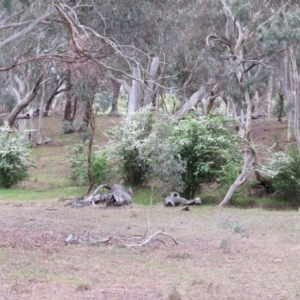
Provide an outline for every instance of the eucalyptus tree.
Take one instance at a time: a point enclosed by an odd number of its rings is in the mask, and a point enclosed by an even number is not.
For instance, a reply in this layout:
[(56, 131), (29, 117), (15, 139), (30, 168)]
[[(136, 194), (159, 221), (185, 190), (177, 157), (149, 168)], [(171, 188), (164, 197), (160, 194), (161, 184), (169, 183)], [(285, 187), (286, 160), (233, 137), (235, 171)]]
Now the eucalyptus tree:
[[(206, 47), (203, 53), (209, 52), (209, 57), (215, 70), (207, 72), (211, 79), (207, 82), (214, 82), (213, 89), (210, 90), (210, 97), (205, 97), (205, 88), (199, 89), (198, 94), (195, 98), (196, 103), (203, 97), (206, 104), (206, 112), (210, 108), (216, 94), (223, 96), (223, 98), (232, 99), (234, 105), (246, 110), (246, 123), (242, 121), (240, 125), (243, 129), (242, 133), (245, 139), (245, 147), (244, 152), (245, 156), (243, 170), (228, 192), (224, 199), (220, 205), (225, 205), (229, 202), (234, 190), (246, 181), (253, 166), (256, 162), (256, 153), (254, 145), (252, 141), (251, 132), (253, 101), (255, 94), (267, 84), (267, 70), (269, 57), (266, 56), (257, 40), (256, 34), (269, 16), (266, 15), (265, 1), (254, 1), (248, 2), (237, 0), (217, 0), (213, 1), (199, 1), (199, 11), (204, 4), (207, 13), (211, 16), (213, 16), (211, 22), (205, 19), (201, 22), (206, 29)], [(199, 64), (204, 67), (207, 61)]]
[(284, 94), (287, 100), (289, 109), (288, 114), (288, 125), (289, 123), (288, 140), (294, 135), (300, 153), (299, 120), (299, 107), (300, 87), (299, 62), (300, 52), (299, 46), (300, 36), (299, 32), (300, 28), (300, 7), (298, 1), (276, 1), (274, 0), (269, 3), (271, 17), (269, 22), (263, 24), (263, 25), (257, 36), (262, 42), (265, 51), (272, 55), (273, 53), (273, 64), (281, 90)]
[(127, 118), (140, 107), (153, 103), (155, 106), (159, 92), (159, 77), (162, 73), (164, 68), (164, 59), (167, 55), (170, 37), (174, 33), (171, 29), (174, 18), (174, 9), (179, 5), (173, 1), (125, 0), (125, 1), (106, 2), (94, 1), (97, 12), (102, 17), (98, 19), (98, 27), (117, 47), (115, 53), (110, 62), (116, 69), (120, 69), (124, 72), (115, 72), (113, 69), (109, 76), (117, 87), (117, 83), (123, 87), (129, 96)]
[[(6, 1), (2, 2), (0, 7), (1, 11), (0, 30), (1, 41), (0, 46), (1, 51), (0, 60), (0, 65), (1, 77), (4, 78), (1, 92), (5, 97), (15, 102), (6, 103), (11, 112), (8, 118), (8, 123), (12, 125), (20, 112), (36, 97), (40, 84), (42, 78), (38, 71), (39, 65), (35, 64), (32, 69), (29, 65), (23, 67), (20, 61), (28, 61), (28, 57), (32, 55), (38, 49), (34, 48), (33, 43), (37, 43), (38, 39), (36, 34), (34, 37), (30, 34), (37, 30), (39, 24), (50, 16), (50, 6), (36, 3), (30, 3), (27, 1), (14, 1)], [(34, 13), (38, 10), (38, 14)], [(20, 67), (16, 66), (20, 63)]]

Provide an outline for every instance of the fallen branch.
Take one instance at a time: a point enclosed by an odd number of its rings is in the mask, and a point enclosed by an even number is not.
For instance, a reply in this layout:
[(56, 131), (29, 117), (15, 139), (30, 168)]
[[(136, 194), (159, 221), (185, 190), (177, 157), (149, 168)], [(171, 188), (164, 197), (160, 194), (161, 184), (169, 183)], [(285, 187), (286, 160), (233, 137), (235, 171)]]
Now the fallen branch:
[(79, 244), (96, 245), (110, 242), (110, 243), (114, 242), (124, 247), (131, 248), (138, 248), (144, 246), (145, 246), (155, 239), (158, 235), (161, 235), (166, 236), (172, 239), (175, 244), (179, 243), (170, 235), (166, 233), (161, 230), (159, 230), (148, 238), (140, 242), (136, 243), (129, 243), (129, 241), (133, 239), (142, 238), (137, 236), (126, 238), (122, 240), (119, 238), (111, 236), (104, 238), (100, 239), (96, 239), (92, 237), (89, 233), (85, 235), (85, 236), (81, 238), (75, 234), (73, 234), (69, 235), (65, 241), (65, 245)]
[(137, 247), (141, 247), (146, 245), (150, 242), (158, 235), (162, 235), (170, 237), (174, 242), (176, 244), (178, 244), (178, 242), (170, 235), (166, 233), (165, 233), (161, 230), (158, 231), (152, 235), (146, 240), (140, 243), (134, 244), (125, 244), (126, 247), (130, 248)]

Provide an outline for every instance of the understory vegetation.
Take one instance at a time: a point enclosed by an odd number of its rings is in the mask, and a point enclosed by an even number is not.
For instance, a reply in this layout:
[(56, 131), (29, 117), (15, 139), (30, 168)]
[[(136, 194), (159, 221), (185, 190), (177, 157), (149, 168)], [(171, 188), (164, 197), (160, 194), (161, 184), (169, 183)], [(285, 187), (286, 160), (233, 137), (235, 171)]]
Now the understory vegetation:
[(273, 152), (271, 157), (269, 163), (261, 166), (261, 171), (268, 177), (272, 179), (272, 184), (277, 191), (283, 198), (287, 202), (293, 204), (299, 204), (300, 196), (300, 156), (297, 148), (295, 144), (290, 144), (292, 145), (287, 146), (285, 152), (281, 151)]
[(135, 114), (130, 122), (121, 125), (110, 132), (113, 140), (109, 149), (115, 164), (117, 164), (125, 182), (133, 186), (140, 186), (153, 179), (157, 179), (170, 190), (180, 191), (185, 198), (193, 198), (196, 194), (201, 192), (201, 184), (228, 181), (228, 170), (230, 165), (231, 173), (238, 174), (242, 159), (238, 152), (239, 139), (234, 130), (234, 121), (227, 116), (214, 114), (198, 119), (188, 115), (179, 120), (162, 115), (156, 117), (152, 109), (146, 108)]
[(31, 152), (28, 145), (24, 142), (25, 134), (27, 133), (20, 133), (16, 134), (11, 132), (12, 131), (9, 125), (6, 123), (0, 127), (0, 188), (9, 188), (28, 177), (28, 172), (29, 168), (34, 166), (33, 161), (31, 157)]

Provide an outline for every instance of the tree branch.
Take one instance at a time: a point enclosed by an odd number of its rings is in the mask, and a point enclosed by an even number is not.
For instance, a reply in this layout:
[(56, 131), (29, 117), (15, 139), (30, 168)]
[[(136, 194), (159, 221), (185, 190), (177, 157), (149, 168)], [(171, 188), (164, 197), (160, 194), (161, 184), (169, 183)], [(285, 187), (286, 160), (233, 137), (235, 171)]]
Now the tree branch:
[(46, 18), (51, 14), (51, 10), (48, 8), (46, 13), (32, 22), (25, 28), (12, 36), (8, 38), (0, 43), (0, 49), (7, 45), (8, 44), (18, 39), (22, 36), (26, 34), (32, 30), (36, 25)]

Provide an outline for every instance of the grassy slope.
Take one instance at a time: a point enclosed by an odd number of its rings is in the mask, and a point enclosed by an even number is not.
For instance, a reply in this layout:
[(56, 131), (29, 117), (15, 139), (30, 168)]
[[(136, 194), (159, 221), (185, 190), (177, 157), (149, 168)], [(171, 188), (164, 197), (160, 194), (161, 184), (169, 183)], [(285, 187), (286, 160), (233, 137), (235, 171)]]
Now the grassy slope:
[[(84, 194), (86, 190), (87, 186), (73, 186), (69, 179), (71, 171), (67, 159), (67, 155), (65, 147), (73, 145), (81, 141), (82, 136), (77, 133), (66, 135), (60, 133), (62, 115), (56, 115), (44, 119), (44, 136), (49, 138), (53, 141), (46, 145), (42, 145), (32, 149), (35, 159), (37, 167), (30, 170), (29, 179), (18, 185), (18, 187), (10, 190), (0, 190), (0, 200), (35, 200), (54, 199), (62, 197), (80, 196)], [(275, 120), (260, 119), (253, 122), (253, 137), (257, 147), (260, 161), (266, 161), (268, 155), (267, 148), (276, 142), (281, 146), (285, 144), (286, 128), (286, 123), (279, 123)], [(278, 203), (272, 199), (260, 198), (254, 195), (248, 195), (249, 189), (247, 185), (241, 191), (234, 194), (233, 201), (237, 205), (274, 206), (283, 206), (282, 202)], [(120, 123), (123, 118), (117, 118), (101, 115), (96, 118), (96, 132), (95, 145), (102, 146), (106, 144), (108, 140), (104, 134), (105, 130), (109, 127)], [(202, 196), (203, 202), (215, 204), (219, 203), (224, 195), (225, 190), (216, 192), (211, 190), (206, 190)], [(136, 189), (134, 200), (138, 203), (149, 204), (151, 195), (148, 188)], [(160, 191), (154, 190), (153, 199), (154, 204), (162, 200)], [(76, 121), (81, 121), (79, 117)]]

